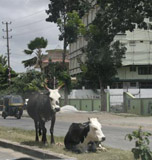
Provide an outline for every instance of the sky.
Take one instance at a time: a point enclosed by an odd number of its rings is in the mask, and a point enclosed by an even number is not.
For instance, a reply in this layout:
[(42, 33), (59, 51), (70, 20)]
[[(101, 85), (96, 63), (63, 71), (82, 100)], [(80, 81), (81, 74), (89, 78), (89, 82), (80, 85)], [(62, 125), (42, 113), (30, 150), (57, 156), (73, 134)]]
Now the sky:
[(35, 39), (37, 37), (43, 37), (48, 40), (48, 44), (47, 49), (43, 50), (43, 54), (46, 54), (45, 50), (52, 49), (61, 49), (62, 47), (62, 42), (58, 40), (59, 31), (55, 23), (47, 22), (45, 20), (48, 16), (45, 11), (46, 10), (48, 9), (48, 4), (51, 2), (48, 0), (0, 0), (0, 55), (4, 55), (7, 56), (7, 42), (5, 38), (6, 38), (6, 31), (5, 33), (6, 27), (5, 23), (7, 22), (11, 22), (12, 23), (8, 25), (9, 30), (13, 30), (9, 32), (9, 37), (13, 36), (12, 37), (9, 41), (10, 51), (10, 65), (12, 69), (19, 73), (20, 72), (26, 72), (27, 69), (26, 69), (22, 63), (22, 61), (27, 59), (32, 58), (32, 56), (28, 56), (24, 53), (24, 49), (27, 49), (27, 45), (30, 41)]

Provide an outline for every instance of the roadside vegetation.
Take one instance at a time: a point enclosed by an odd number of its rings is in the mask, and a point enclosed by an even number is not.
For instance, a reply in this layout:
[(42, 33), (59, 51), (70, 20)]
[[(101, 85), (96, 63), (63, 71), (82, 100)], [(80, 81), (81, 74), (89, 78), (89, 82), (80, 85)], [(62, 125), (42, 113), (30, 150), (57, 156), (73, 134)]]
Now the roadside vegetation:
[[(48, 150), (58, 153), (66, 155), (71, 157), (75, 157), (79, 160), (118, 160), (133, 160), (133, 153), (132, 155), (131, 151), (126, 151), (118, 149), (116, 149), (104, 146), (107, 148), (107, 151), (99, 151), (95, 153), (87, 153), (79, 154), (73, 153), (69, 151), (65, 150), (63, 140), (65, 139), (62, 137), (55, 137), (56, 144), (54, 145), (50, 145), (48, 142), (48, 144), (49, 145), (45, 146), (40, 142), (36, 142), (34, 141), (35, 137), (35, 132), (34, 130), (30, 131), (14, 128), (9, 128), (0, 126), (0, 137), (1, 139), (5, 139), (10, 141), (17, 142), (24, 145), (35, 146), (36, 146), (39, 148), (47, 149)], [(48, 141), (49, 142), (50, 138), (50, 136), (47, 137)]]
[(150, 145), (149, 137), (152, 136), (152, 134), (151, 133), (142, 131), (142, 129), (140, 126), (139, 129), (135, 131), (132, 132), (132, 134), (127, 134), (126, 136), (129, 140), (130, 141), (135, 140), (135, 146), (136, 147), (132, 148), (133, 155), (134, 153), (134, 157), (136, 160), (140, 159), (141, 160), (151, 160), (152, 158), (152, 151), (150, 150), (149, 143)]

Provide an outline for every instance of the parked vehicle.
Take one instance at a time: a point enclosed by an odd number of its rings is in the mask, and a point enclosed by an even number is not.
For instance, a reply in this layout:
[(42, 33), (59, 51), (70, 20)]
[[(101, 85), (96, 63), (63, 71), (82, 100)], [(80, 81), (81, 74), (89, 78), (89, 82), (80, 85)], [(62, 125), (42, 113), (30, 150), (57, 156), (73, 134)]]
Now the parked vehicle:
[(2, 116), (4, 119), (8, 116), (14, 116), (18, 119), (20, 119), (23, 113), (23, 107), (24, 103), (22, 97), (19, 95), (6, 95), (8, 96), (4, 96), (3, 99), (3, 107)]

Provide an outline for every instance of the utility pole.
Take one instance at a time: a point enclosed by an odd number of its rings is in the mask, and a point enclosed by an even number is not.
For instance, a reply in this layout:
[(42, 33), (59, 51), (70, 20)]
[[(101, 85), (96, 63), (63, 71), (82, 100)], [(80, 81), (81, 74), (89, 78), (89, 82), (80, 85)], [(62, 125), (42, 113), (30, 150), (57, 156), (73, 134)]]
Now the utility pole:
[(10, 86), (11, 82), (11, 72), (10, 59), (10, 54), (9, 43), (9, 39), (13, 38), (11, 37), (13, 36), (9, 37), (9, 32), (13, 30), (11, 28), (9, 31), (8, 26), (8, 25), (12, 23), (10, 22), (2, 22), (2, 24), (6, 25), (6, 30), (3, 29), (3, 32), (6, 32), (6, 37), (3, 36), (3, 38), (7, 40), (7, 49), (8, 63), (8, 81)]

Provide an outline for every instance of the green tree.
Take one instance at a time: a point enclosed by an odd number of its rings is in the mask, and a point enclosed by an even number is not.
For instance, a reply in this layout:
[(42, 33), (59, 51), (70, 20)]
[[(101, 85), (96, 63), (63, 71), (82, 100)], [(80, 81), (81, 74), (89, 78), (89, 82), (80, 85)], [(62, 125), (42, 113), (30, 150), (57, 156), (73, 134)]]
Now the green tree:
[(40, 79), (41, 74), (42, 73), (34, 70), (30, 70), (25, 73), (19, 74), (17, 77), (13, 78), (11, 87), (10, 88), (11, 92), (14, 93), (24, 95), (31, 92), (38, 91), (44, 89), (43, 83), (41, 77)]
[[(86, 63), (81, 65), (85, 70), (85, 74), (87, 78), (92, 82), (97, 83), (100, 88), (101, 92), (101, 96), (102, 98), (104, 93), (103, 91), (104, 87), (114, 78), (117, 73), (117, 68), (121, 66), (121, 61), (126, 49), (119, 41), (114, 42), (114, 37), (119, 33), (123, 33), (127, 30), (133, 31), (135, 29), (136, 23), (140, 29), (141, 28), (147, 29), (147, 25), (144, 21), (144, 18), (148, 17), (152, 17), (152, 13), (151, 11), (152, 5), (152, 1), (142, 0), (144, 1), (134, 0), (136, 1), (124, 0), (120, 1), (112, 0), (104, 1), (106, 0), (97, 0), (97, 4), (99, 7), (97, 12), (96, 17), (92, 23), (89, 27), (86, 38), (88, 39), (88, 45), (84, 50), (86, 53)], [(100, 102), (104, 102), (103, 98)], [(106, 110), (103, 108), (102, 106), (102, 110)]]
[[(8, 76), (9, 72), (7, 64), (7, 57), (2, 55), (0, 55), (0, 88), (1, 92), (5, 92), (3, 91), (5, 90), (9, 87)], [(14, 73), (16, 72), (11, 69), (11, 78), (18, 76), (16, 75), (18, 74)]]
[(79, 14), (78, 12), (76, 12), (80, 6), (80, 4), (79, 0), (67, 0), (69, 1), (61, 0), (50, 0), (50, 4), (48, 5), (49, 9), (45, 11), (49, 16), (46, 20), (47, 22), (51, 22), (56, 23), (58, 27), (61, 34), (59, 36), (59, 40), (63, 41), (63, 63), (65, 63), (65, 60), (67, 49), (68, 44), (74, 42), (79, 34), (83, 29), (84, 27), (82, 22), (80, 18), (79, 19), (79, 15), (83, 15), (84, 14), (82, 8), (79, 10)]
[(25, 49), (24, 52), (25, 54), (30, 55), (35, 54), (35, 57), (32, 58), (27, 60), (22, 61), (22, 63), (23, 63), (25, 67), (29, 67), (37, 65), (40, 67), (42, 73), (43, 69), (42, 64), (42, 59), (43, 55), (42, 52), (42, 48), (46, 48), (48, 43), (47, 39), (45, 39), (42, 37), (38, 37), (33, 40), (31, 41), (30, 42), (27, 46), (28, 46), (28, 49)]
[[(63, 0), (50, 0), (50, 4), (48, 6), (49, 9), (45, 12), (50, 16), (45, 20), (47, 21), (56, 23), (58, 27), (61, 34), (59, 36), (59, 40), (62, 41), (63, 41), (63, 68), (64, 70), (62, 75), (66, 77), (63, 78), (65, 80), (64, 93), (65, 104), (67, 104), (68, 98), (68, 83), (66, 83), (67, 79), (67, 77), (70, 77), (66, 66), (65, 64), (65, 60), (67, 53), (67, 47), (69, 44), (70, 43), (74, 43), (72, 42), (76, 41), (77, 37), (80, 33), (85, 31), (84, 28), (84, 26), (80, 18), (79, 19), (79, 15), (83, 15), (84, 13), (83, 9), (85, 8), (80, 7), (80, 1), (76, 0), (67, 0), (69, 1)], [(66, 72), (66, 76), (65, 75)], [(77, 11), (79, 12), (76, 12)]]
[(45, 77), (47, 78), (48, 82), (48, 87), (51, 88), (56, 88), (56, 85), (58, 85), (58, 81), (59, 73), (61, 72), (62, 68), (63, 68), (61, 63), (57, 62), (52, 62), (51, 58), (49, 59), (49, 63), (45, 68)]
[(3, 64), (1, 65), (6, 66), (7, 64), (7, 57), (2, 55), (0, 55), (0, 64)]
[[(63, 67), (63, 63), (57, 62), (52, 62), (51, 58), (50, 60), (49, 58), (49, 63), (47, 67), (45, 69), (46, 75), (45, 75), (48, 81), (48, 86), (51, 88), (56, 88), (57, 85), (61, 85), (64, 84), (67, 88), (66, 87), (68, 94), (71, 88), (71, 80), (70, 76), (68, 72), (68, 65), (67, 65)], [(64, 103), (66, 104), (67, 103), (67, 99)], [(66, 66), (66, 70), (65, 68)]]

